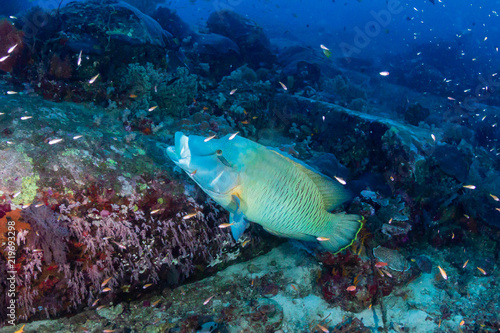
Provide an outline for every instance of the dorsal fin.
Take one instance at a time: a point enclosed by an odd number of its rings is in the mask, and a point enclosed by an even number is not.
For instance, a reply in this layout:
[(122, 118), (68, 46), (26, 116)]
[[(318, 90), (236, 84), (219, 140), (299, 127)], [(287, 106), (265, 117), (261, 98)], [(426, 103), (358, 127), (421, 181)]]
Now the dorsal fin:
[(330, 211), (352, 198), (350, 192), (346, 189), (337, 181), (333, 180), (327, 176), (322, 174), (303, 162), (295, 159), (287, 154), (286, 155), (273, 149), (269, 149), (273, 152), (292, 163), (301, 170), (314, 182), (321, 194), (323, 199), (325, 210)]

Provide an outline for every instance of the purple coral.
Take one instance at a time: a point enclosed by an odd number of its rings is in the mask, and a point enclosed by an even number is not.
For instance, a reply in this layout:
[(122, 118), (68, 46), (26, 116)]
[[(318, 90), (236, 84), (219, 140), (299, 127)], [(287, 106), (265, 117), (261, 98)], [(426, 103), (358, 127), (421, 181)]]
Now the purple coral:
[(22, 216), (25, 221), (31, 225), (31, 231), (26, 238), (26, 247), (31, 250), (38, 249), (43, 250), (43, 257), (46, 263), (49, 264), (53, 261), (58, 264), (63, 264), (67, 262), (66, 254), (68, 249), (66, 241), (70, 233), (66, 224), (58, 220), (56, 213), (46, 206), (37, 207), (31, 206), (22, 211)]

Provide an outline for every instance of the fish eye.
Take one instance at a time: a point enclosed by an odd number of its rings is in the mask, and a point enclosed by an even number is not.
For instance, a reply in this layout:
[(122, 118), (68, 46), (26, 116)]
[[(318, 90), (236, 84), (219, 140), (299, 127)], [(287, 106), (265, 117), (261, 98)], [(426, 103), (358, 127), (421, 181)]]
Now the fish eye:
[(218, 149), (217, 151), (216, 149), (216, 154), (217, 156), (221, 156), (222, 154), (222, 150)]

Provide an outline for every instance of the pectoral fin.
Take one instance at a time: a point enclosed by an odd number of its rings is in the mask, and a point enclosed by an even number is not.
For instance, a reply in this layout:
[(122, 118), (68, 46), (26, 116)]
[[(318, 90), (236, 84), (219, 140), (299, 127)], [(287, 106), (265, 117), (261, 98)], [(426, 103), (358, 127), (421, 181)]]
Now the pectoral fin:
[(236, 195), (232, 195), (233, 200), (236, 205), (236, 209), (234, 213), (230, 213), (230, 223), (232, 224), (231, 229), (232, 234), (233, 238), (237, 241), (241, 236), (244, 232), (246, 228), (248, 225), (248, 220), (245, 219), (244, 215), (241, 210), (241, 204), (240, 199)]
[(237, 241), (241, 236), (244, 232), (249, 222), (245, 219), (243, 214), (238, 214), (230, 213), (230, 223), (232, 224), (231, 229), (232, 234), (233, 238)]

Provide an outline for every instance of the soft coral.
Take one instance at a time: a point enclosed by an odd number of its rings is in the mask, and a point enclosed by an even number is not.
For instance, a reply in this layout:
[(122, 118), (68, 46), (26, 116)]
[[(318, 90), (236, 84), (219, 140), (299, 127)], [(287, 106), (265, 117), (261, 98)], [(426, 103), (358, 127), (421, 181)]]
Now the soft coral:
[[(23, 42), (24, 33), (20, 30), (16, 29), (8, 19), (4, 19), (0, 21), (0, 59), (8, 55), (10, 56), (0, 63), (0, 70), (7, 72), (12, 72), (15, 67), (22, 56)], [(8, 54), (8, 50), (16, 44), (17, 45), (10, 55)]]

